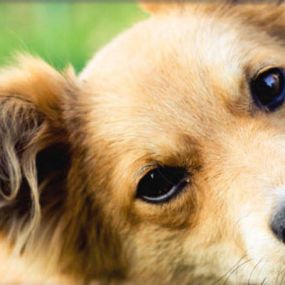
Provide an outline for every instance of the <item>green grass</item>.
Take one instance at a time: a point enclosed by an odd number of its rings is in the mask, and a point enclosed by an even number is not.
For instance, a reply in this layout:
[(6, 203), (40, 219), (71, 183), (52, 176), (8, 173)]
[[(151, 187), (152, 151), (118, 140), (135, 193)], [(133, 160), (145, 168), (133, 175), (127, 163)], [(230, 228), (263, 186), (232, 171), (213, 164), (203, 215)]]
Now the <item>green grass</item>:
[(147, 16), (141, 11), (136, 3), (126, 2), (109, 2), (105, 3), (101, 2), (71, 3), (66, 2), (60, 3), (9, 3), (0, 3), (0, 65), (6, 64), (16, 52), (28, 52), (40, 56), (59, 69), (63, 68), (69, 63), (73, 64), (77, 71), (81, 70), (91, 56), (101, 47), (109, 41), (117, 34), (141, 19), (143, 19)]

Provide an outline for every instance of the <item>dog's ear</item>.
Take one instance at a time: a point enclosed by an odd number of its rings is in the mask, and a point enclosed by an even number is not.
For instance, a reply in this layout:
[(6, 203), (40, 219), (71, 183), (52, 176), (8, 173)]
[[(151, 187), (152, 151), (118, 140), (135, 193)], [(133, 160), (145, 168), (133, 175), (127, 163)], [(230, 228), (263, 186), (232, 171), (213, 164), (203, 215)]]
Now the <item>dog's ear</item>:
[(47, 208), (57, 208), (63, 195), (60, 191), (64, 183), (69, 161), (69, 148), (65, 132), (64, 123), (62, 119), (62, 103), (65, 97), (71, 92), (72, 87), (69, 79), (56, 71), (46, 63), (30, 56), (21, 56), (16, 67), (4, 68), (0, 71), (0, 230), (3, 235), (9, 235), (18, 247), (18, 249), (22, 249), (27, 239), (39, 224), (42, 211)]

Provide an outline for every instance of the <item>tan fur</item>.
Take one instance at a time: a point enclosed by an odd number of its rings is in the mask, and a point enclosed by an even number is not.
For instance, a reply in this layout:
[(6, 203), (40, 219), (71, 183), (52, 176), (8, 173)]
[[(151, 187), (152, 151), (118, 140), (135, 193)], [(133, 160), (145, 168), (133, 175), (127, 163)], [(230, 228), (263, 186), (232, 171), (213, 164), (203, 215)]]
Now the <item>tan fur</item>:
[(185, 4), (187, 4), (187, 1), (183, 0), (168, 0), (170, 1), (162, 0), (155, 1), (149, 0), (143, 0), (145, 1), (140, 1), (140, 6), (146, 11), (152, 14), (164, 13), (169, 12), (174, 10), (172, 9), (180, 9), (180, 10), (184, 8)]
[[(285, 202), (285, 119), (284, 106), (274, 113), (261, 112), (254, 104), (250, 94), (249, 82), (261, 69), (272, 67), (285, 67), (285, 7), (271, 4), (241, 5), (196, 4), (178, 1), (170, 3), (147, 3), (146, 7), (154, 16), (124, 33), (100, 51), (77, 78), (72, 69), (61, 74), (39, 59), (27, 55), (20, 57), (15, 67), (1, 69), (0, 74), (0, 151), (0, 226), (1, 238), (0, 265), (0, 284), (105, 284), (284, 284), (285, 245), (276, 239), (268, 225), (276, 208)], [(136, 188), (141, 178), (158, 163), (164, 165), (186, 167), (190, 173), (189, 183), (179, 195), (167, 203), (154, 205), (136, 198)]]

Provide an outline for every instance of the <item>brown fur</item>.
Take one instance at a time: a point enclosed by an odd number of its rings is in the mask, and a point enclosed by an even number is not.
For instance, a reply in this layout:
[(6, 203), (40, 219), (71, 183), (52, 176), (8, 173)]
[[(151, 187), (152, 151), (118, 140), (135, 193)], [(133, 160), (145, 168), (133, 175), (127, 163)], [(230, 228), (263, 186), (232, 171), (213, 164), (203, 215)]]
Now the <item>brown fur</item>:
[[(0, 74), (0, 130), (1, 134), (0, 181), (0, 223), (2, 251), (0, 257), (0, 283), (81, 284), (94, 282), (101, 284), (245, 284), (283, 284), (285, 255), (285, 247), (273, 235), (269, 227), (269, 222), (274, 209), (284, 201), (285, 127), (284, 107), (273, 113), (262, 112), (253, 104), (247, 83), (261, 69), (271, 66), (285, 67), (285, 7), (271, 4), (249, 5), (188, 4), (184, 1), (170, 3), (147, 3), (146, 8), (154, 14), (150, 19), (138, 24), (120, 36), (95, 56), (77, 79), (71, 69), (63, 73), (59, 73), (39, 59), (24, 55), (13, 68), (3, 68)], [(134, 197), (138, 181), (157, 164), (186, 167), (191, 174), (189, 186), (174, 199), (162, 205), (148, 204)]]

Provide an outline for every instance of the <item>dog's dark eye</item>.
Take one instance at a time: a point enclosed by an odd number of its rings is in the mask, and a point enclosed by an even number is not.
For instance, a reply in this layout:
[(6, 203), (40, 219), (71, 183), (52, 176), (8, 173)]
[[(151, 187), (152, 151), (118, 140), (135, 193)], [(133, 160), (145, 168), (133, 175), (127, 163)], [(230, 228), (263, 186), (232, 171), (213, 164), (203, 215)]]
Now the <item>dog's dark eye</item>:
[(161, 203), (166, 202), (173, 198), (182, 191), (188, 182), (188, 176), (187, 172), (185, 168), (179, 167), (172, 167), (160, 166), (155, 169), (148, 172), (140, 181), (138, 185), (137, 190), (136, 197), (141, 199), (147, 202), (154, 203)]
[(251, 90), (253, 98), (255, 102), (259, 107), (268, 111), (273, 111), (282, 105), (285, 99), (285, 88), (284, 71), (279, 68), (271, 68), (258, 74), (251, 82)]

